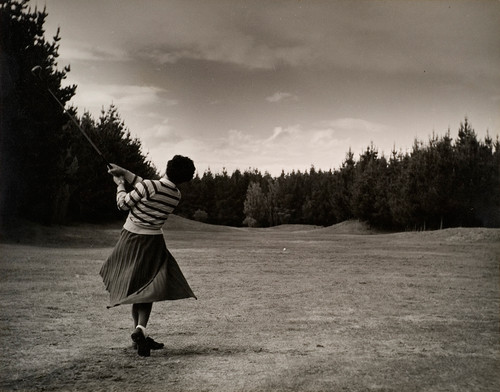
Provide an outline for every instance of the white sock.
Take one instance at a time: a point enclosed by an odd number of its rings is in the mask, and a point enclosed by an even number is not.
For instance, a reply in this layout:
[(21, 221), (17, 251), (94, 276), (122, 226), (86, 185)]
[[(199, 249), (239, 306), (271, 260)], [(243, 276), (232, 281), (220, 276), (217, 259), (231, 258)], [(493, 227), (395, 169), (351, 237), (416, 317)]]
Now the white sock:
[(137, 327), (135, 327), (141, 329), (145, 337), (147, 337), (146, 327), (145, 329), (145, 327), (141, 325), (137, 325)]

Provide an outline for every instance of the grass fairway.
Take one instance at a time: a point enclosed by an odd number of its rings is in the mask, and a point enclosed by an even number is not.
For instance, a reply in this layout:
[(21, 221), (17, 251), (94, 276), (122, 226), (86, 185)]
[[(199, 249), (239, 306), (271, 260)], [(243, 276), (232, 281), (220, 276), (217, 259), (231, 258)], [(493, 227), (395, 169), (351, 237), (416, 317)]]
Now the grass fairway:
[(119, 227), (84, 226), (30, 230), (30, 241), (0, 243), (1, 356), (0, 361), (0, 390), (55, 391), (374, 391), (499, 391), (500, 385), (499, 284), (500, 229), (450, 229), (432, 232), (377, 234), (352, 221), (327, 228), (288, 226), (265, 229), (241, 229), (204, 225), (172, 216), (166, 227), (167, 244), (199, 299), (155, 303), (148, 330), (154, 338), (166, 344), (166, 349), (153, 352), (150, 358), (139, 358), (130, 345), (131, 321), (129, 305), (106, 310), (108, 297), (98, 273), (118, 236)]

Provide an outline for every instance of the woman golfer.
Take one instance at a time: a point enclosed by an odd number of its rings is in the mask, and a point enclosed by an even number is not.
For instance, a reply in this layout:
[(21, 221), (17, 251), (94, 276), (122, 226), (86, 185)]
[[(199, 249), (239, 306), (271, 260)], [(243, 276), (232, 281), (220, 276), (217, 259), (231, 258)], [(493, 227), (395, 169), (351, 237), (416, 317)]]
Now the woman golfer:
[[(176, 154), (168, 163), (165, 176), (158, 180), (145, 180), (125, 169), (113, 164), (109, 172), (117, 186), (116, 200), (118, 208), (129, 212), (118, 241), (112, 253), (102, 267), (100, 272), (107, 290), (110, 294), (110, 304), (108, 308), (124, 304), (132, 304), (132, 316), (134, 324), (134, 331), (131, 336), (140, 356), (150, 356), (150, 349), (159, 349), (163, 347), (163, 343), (157, 343), (147, 335), (146, 328), (152, 308), (152, 303), (156, 301), (174, 300), (192, 297), (196, 298), (183, 275), (177, 263), (166, 247), (161, 229), (164, 223), (178, 204), (181, 196), (177, 186), (192, 179), (195, 171), (193, 160)], [(127, 193), (125, 189), (125, 181), (133, 186), (133, 190)]]

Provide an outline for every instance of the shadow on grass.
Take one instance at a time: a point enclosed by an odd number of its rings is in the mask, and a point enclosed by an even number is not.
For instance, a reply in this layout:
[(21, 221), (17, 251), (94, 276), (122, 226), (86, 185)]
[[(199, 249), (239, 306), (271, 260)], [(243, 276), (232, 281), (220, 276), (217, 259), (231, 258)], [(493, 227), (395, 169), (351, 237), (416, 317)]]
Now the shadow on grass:
[(19, 372), (2, 375), (0, 383), (0, 391), (27, 391), (76, 390), (80, 391), (95, 390), (139, 390), (148, 385), (157, 387), (159, 382), (163, 386), (175, 385), (183, 371), (187, 362), (191, 362), (198, 357), (210, 357), (217, 358), (242, 354), (263, 352), (262, 348), (234, 347), (209, 347), (192, 345), (180, 348), (169, 348), (151, 351), (151, 357), (140, 357), (132, 347), (90, 347), (80, 352), (80, 356), (71, 360), (60, 361), (57, 366), (42, 367), (23, 373)]
[(237, 347), (224, 347), (226, 348), (212, 347), (189, 346), (183, 348), (169, 349), (159, 350), (155, 352), (152, 352), (152, 356), (160, 352), (163, 356), (172, 358), (179, 357), (204, 356), (211, 356), (215, 357), (230, 356), (239, 354), (256, 353), (263, 353), (268, 351), (261, 348)]

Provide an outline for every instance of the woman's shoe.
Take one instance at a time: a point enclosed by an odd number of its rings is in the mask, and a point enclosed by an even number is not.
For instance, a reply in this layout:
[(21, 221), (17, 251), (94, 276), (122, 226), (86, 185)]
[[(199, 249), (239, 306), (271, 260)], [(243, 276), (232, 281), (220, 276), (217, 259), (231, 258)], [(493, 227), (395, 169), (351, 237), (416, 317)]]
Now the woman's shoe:
[(136, 330), (132, 333), (131, 338), (137, 345), (138, 356), (149, 357), (150, 355), (150, 347), (146, 338), (143, 332), (140, 328), (136, 328)]
[[(164, 348), (164, 344), (155, 341), (151, 338), (150, 337), (146, 337), (146, 340), (149, 345), (151, 350), (159, 350)], [(138, 349), (138, 346), (136, 342), (134, 340), (132, 343), (132, 348), (136, 350)]]
[(150, 349), (155, 350), (159, 350), (164, 348), (164, 344), (162, 343), (157, 342), (152, 339), (153, 338), (147, 337), (146, 340), (150, 348)]

